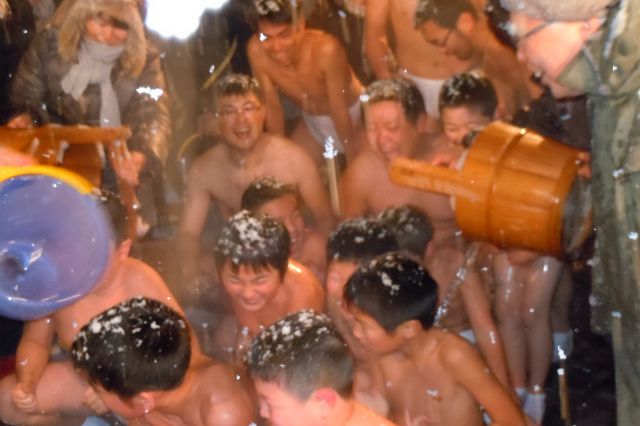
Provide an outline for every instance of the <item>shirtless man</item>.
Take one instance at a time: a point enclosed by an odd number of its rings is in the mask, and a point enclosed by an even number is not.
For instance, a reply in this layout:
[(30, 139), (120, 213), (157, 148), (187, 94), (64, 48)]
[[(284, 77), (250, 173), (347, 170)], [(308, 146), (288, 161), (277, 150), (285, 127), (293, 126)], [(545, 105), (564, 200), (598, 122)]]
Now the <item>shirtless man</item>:
[(158, 301), (141, 296), (121, 302), (95, 317), (82, 327), (72, 346), (72, 356), (74, 367), (84, 375), (110, 411), (126, 419), (130, 425), (246, 426), (257, 419), (257, 410), (248, 391), (244, 388), (233, 370), (191, 349), (191, 335), (187, 322), (180, 314)]
[(218, 345), (235, 355), (236, 360), (241, 360), (243, 353), (250, 338), (258, 334), (262, 328), (269, 326), (288, 314), (304, 309), (311, 309), (323, 313), (325, 305), (325, 293), (321, 283), (312, 271), (290, 259), (290, 240), (286, 228), (279, 222), (263, 214), (255, 213), (244, 210), (231, 217), (223, 229), (218, 240), (215, 251), (215, 262), (224, 289), (230, 300), (232, 315), (227, 316), (217, 330), (216, 339)]
[[(418, 0), (367, 0), (365, 23), (365, 53), (377, 78), (386, 79), (398, 75), (411, 79), (417, 86), (422, 94), (429, 119), (428, 131), (433, 132), (438, 129), (438, 95), (444, 80), (454, 74), (468, 69), (469, 62), (444, 53), (439, 47), (425, 42), (415, 26), (414, 17)], [(393, 34), (394, 44), (393, 50), (388, 37), (389, 33)]]
[(76, 302), (44, 318), (27, 322), (16, 353), (16, 373), (6, 377), (0, 382), (0, 406), (1, 420), (10, 423), (42, 424), (55, 419), (57, 413), (80, 415), (91, 414), (86, 405), (95, 408), (102, 406), (87, 382), (74, 371), (70, 361), (49, 362), (50, 351), (54, 338), (62, 349), (68, 351), (80, 328), (98, 313), (126, 299), (140, 295), (166, 303), (174, 309), (181, 310), (161, 277), (149, 266), (138, 260), (128, 257), (132, 240), (125, 240), (126, 228), (124, 214), (118, 200), (113, 200), (113, 207), (120, 210), (120, 214), (114, 211), (111, 215), (114, 219), (117, 247), (112, 254), (109, 264), (101, 280), (92, 291)]
[(313, 215), (319, 230), (326, 235), (331, 231), (333, 221), (328, 198), (315, 165), (305, 152), (287, 139), (263, 131), (266, 113), (261, 90), (257, 81), (245, 75), (231, 74), (217, 82), (215, 97), (215, 114), (214, 125), (222, 141), (206, 152), (194, 162), (189, 172), (186, 197), (183, 209), (180, 230), (180, 248), (182, 256), (182, 270), (188, 284), (199, 272), (200, 253), (199, 238), (204, 226), (212, 198), (218, 204), (225, 218), (240, 210), (241, 196), (248, 185), (258, 177), (272, 176), (283, 182), (296, 185), (305, 204)]
[(352, 398), (354, 363), (351, 353), (335, 327), (327, 316), (306, 310), (289, 315), (263, 331), (253, 341), (246, 361), (249, 373), (254, 381), (260, 402), (262, 416), (273, 426), (305, 425), (340, 426), (393, 426), (392, 422), (375, 413)]
[(344, 295), (345, 305), (353, 315), (353, 334), (367, 349), (380, 356), (380, 362), (386, 385), (386, 393), (391, 406), (392, 419), (404, 426), (427, 424), (432, 425), (482, 426), (482, 422), (481, 405), (492, 420), (492, 425), (524, 426), (524, 418), (515, 401), (489, 370), (479, 354), (465, 341), (455, 334), (436, 329), (433, 324), (438, 296), (438, 287), (434, 280), (417, 262), (402, 254), (392, 253), (379, 257), (358, 269), (348, 281)]
[(395, 205), (413, 204), (424, 210), (431, 220), (434, 227), (434, 245), (446, 240), (452, 240), (457, 227), (453, 212), (446, 196), (399, 186), (390, 181), (388, 170), (390, 164), (395, 158), (406, 157), (417, 159), (427, 159), (431, 154), (438, 139), (426, 135), (426, 116), (421, 95), (414, 83), (397, 78), (373, 82), (363, 94), (366, 133), (370, 146), (363, 149), (359, 155), (347, 169), (341, 181), (341, 188), (343, 192), (343, 215), (348, 218), (377, 214), (388, 206)]
[(360, 106), (358, 101), (362, 88), (348, 62), (345, 50), (338, 40), (328, 34), (318, 30), (306, 29), (301, 7), (302, 2), (292, 2), (288, 0), (256, 0), (249, 16), (257, 33), (248, 41), (247, 52), (253, 73), (263, 86), (268, 110), (267, 130), (284, 135), (284, 121), (279, 92), (287, 96), (302, 110), (303, 122), (294, 131), (291, 138), (301, 144), (318, 164), (322, 159), (325, 143), (329, 136), (333, 139), (335, 149), (346, 154), (349, 160), (359, 151), (358, 130), (360, 119)]
[(522, 63), (518, 62), (513, 51), (501, 44), (495, 37), (470, 0), (419, 0), (415, 14), (415, 23), (427, 44), (439, 50), (441, 55), (454, 57), (467, 64), (466, 68), (455, 73), (477, 69), (482, 70), (495, 86), (499, 98), (498, 118), (506, 118), (512, 116), (518, 109), (526, 105), (530, 98), (528, 79), (529, 71)]

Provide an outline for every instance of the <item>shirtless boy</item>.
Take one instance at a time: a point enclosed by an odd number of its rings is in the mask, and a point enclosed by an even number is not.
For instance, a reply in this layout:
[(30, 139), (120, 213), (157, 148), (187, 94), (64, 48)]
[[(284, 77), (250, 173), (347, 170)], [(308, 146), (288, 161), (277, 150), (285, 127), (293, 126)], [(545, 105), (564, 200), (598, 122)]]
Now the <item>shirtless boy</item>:
[(311, 212), (319, 230), (326, 235), (334, 228), (329, 200), (316, 167), (306, 153), (290, 141), (263, 131), (266, 113), (260, 86), (256, 80), (245, 75), (231, 74), (217, 82), (215, 93), (215, 115), (214, 124), (222, 141), (199, 157), (190, 168), (180, 228), (180, 241), (183, 273), (187, 282), (199, 273), (199, 238), (204, 226), (212, 199), (217, 202), (224, 217), (228, 217), (240, 210), (241, 195), (250, 183), (261, 176), (272, 176), (283, 182), (296, 185), (305, 204)]
[[(545, 406), (544, 384), (549, 369), (552, 349), (550, 322), (551, 299), (558, 282), (562, 278), (563, 263), (557, 259), (530, 251), (517, 249), (501, 250), (488, 244), (482, 244), (478, 263), (480, 267), (490, 267), (491, 286), (495, 286), (495, 312), (506, 355), (511, 385), (523, 401), (525, 411), (534, 421), (541, 423), (544, 414)], [(441, 114), (446, 137), (452, 145), (461, 145), (465, 134), (472, 130), (476, 130), (493, 121), (496, 111), (496, 96), (490, 81), (473, 73), (456, 75), (444, 84), (440, 98)], [(469, 299), (475, 303), (480, 299), (478, 294)], [(440, 262), (441, 266), (451, 265), (451, 261)]]
[(454, 57), (467, 63), (466, 68), (457, 70), (456, 74), (473, 70), (482, 70), (493, 83), (497, 91), (499, 100), (498, 116), (502, 118), (510, 117), (530, 99), (527, 77), (530, 73), (522, 63), (518, 62), (513, 51), (501, 44), (495, 37), (486, 23), (478, 13), (471, 0), (418, 0), (415, 16), (415, 23), (427, 44), (439, 50), (441, 55)]
[(344, 221), (330, 236), (327, 246), (327, 259), (328, 265), (326, 285), (327, 297), (327, 312), (350, 349), (354, 357), (356, 364), (354, 379), (354, 398), (379, 413), (387, 415), (388, 405), (380, 388), (384, 384), (379, 373), (379, 368), (372, 358), (371, 355), (353, 335), (351, 328), (351, 316), (343, 304), (343, 296), (344, 288), (348, 279), (361, 263), (369, 261), (378, 256), (398, 249), (398, 245), (390, 230), (379, 221), (371, 218), (355, 218)]
[(257, 33), (248, 41), (247, 52), (253, 73), (263, 86), (268, 110), (267, 130), (284, 135), (283, 109), (280, 101), (279, 92), (287, 96), (301, 109), (304, 120), (291, 136), (294, 141), (301, 143), (317, 162), (321, 161), (327, 137), (332, 138), (338, 151), (346, 153), (348, 159), (352, 158), (359, 149), (357, 130), (360, 120), (360, 106), (358, 100), (362, 87), (348, 63), (346, 52), (340, 42), (332, 36), (319, 30), (305, 28), (305, 21), (301, 10), (302, 2), (286, 0), (255, 0), (249, 17)]
[(282, 223), (289, 233), (291, 244), (291, 252), (290, 257), (313, 271), (320, 280), (324, 281), (326, 270), (325, 249), (327, 240), (316, 230), (306, 225), (303, 215), (303, 204), (297, 188), (291, 184), (285, 184), (271, 177), (264, 177), (253, 181), (242, 194), (241, 208), (266, 214)]
[(386, 384), (387, 397), (390, 402), (394, 420), (403, 425), (408, 426), (424, 423), (440, 425), (479, 426), (483, 424), (480, 405), (492, 419), (492, 425), (524, 425), (524, 418), (514, 399), (489, 370), (479, 354), (470, 344), (455, 334), (432, 327), (438, 298), (437, 284), (419, 264), (405, 255), (393, 253), (378, 258), (357, 270), (348, 281), (344, 295), (346, 305), (354, 316), (353, 333), (371, 351), (381, 356), (380, 362)]
[(324, 302), (325, 294), (322, 285), (312, 271), (289, 258), (290, 250), (290, 240), (286, 228), (279, 222), (265, 215), (243, 210), (230, 218), (222, 230), (215, 249), (215, 262), (224, 290), (229, 297), (233, 316), (228, 316), (219, 327), (216, 340), (224, 348), (232, 348), (237, 361), (243, 354), (240, 346), (259, 333), (262, 328), (269, 326), (290, 313), (303, 309), (312, 309), (320, 312), (324, 311)]
[[(488, 292), (473, 261), (468, 262), (464, 252), (454, 247), (442, 246), (436, 251), (430, 243), (433, 229), (429, 220), (422, 210), (414, 206), (406, 205), (389, 207), (380, 213), (379, 218), (393, 233), (401, 249), (412, 255), (425, 266), (438, 285), (438, 309), (434, 325), (442, 329), (456, 333), (478, 347), (481, 354), (495, 376), (505, 388), (511, 389), (504, 349), (498, 329), (493, 318)], [(478, 256), (472, 252), (468, 256)]]
[[(365, 54), (378, 79), (387, 79), (396, 75), (411, 79), (417, 86), (421, 92), (430, 121), (428, 130), (436, 131), (438, 115), (437, 101), (440, 88), (445, 79), (458, 72), (468, 69), (468, 62), (451, 55), (446, 55), (439, 47), (425, 42), (416, 28), (414, 22), (417, 0), (367, 0), (365, 23)], [(392, 50), (388, 34), (393, 34), (394, 46)]]
[(375, 81), (367, 88), (363, 96), (363, 101), (367, 138), (370, 146), (362, 150), (360, 154), (348, 167), (341, 180), (344, 217), (356, 217), (377, 214), (385, 208), (392, 205), (414, 204), (424, 210), (430, 218), (434, 227), (434, 241), (439, 242), (443, 239), (450, 240), (457, 229), (457, 224), (447, 196), (413, 189), (397, 185), (391, 182), (388, 171), (391, 162), (397, 158), (404, 157), (420, 160), (426, 160), (438, 144), (445, 143), (439, 138), (433, 138), (426, 134), (426, 115), (421, 94), (415, 85), (409, 81), (397, 78), (396, 79)]
[(250, 395), (230, 368), (191, 350), (191, 334), (186, 320), (177, 312), (160, 302), (142, 296), (121, 302), (98, 315), (81, 328), (71, 348), (73, 365), (88, 381), (110, 411), (128, 420), (129, 425), (155, 425), (182, 424), (192, 426), (245, 426), (256, 420), (257, 411)]
[(68, 351), (80, 328), (98, 313), (126, 299), (140, 295), (166, 303), (174, 309), (181, 311), (172, 294), (156, 271), (142, 262), (128, 257), (131, 241), (125, 240), (126, 224), (124, 209), (116, 199), (107, 201), (113, 210), (110, 215), (114, 222), (117, 247), (113, 252), (106, 271), (100, 281), (91, 292), (76, 302), (44, 318), (27, 322), (16, 353), (16, 373), (0, 381), (0, 412), (2, 420), (9, 423), (40, 424), (55, 420), (57, 413), (73, 415), (86, 415), (90, 413), (85, 404), (94, 405), (95, 397), (88, 383), (75, 372), (69, 360), (49, 362), (50, 351), (55, 337), (59, 346), (64, 350)]
[(254, 381), (260, 402), (260, 414), (274, 426), (304, 425), (311, 426), (393, 426), (391, 422), (352, 399), (354, 361), (347, 346), (327, 316), (306, 310), (289, 315), (263, 331), (254, 339), (247, 357), (248, 371)]

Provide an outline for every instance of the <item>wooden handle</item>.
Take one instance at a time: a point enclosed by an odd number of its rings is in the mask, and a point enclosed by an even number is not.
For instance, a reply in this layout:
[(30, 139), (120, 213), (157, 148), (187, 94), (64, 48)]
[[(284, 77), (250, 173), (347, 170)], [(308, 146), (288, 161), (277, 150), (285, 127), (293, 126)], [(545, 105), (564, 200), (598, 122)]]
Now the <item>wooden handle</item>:
[(471, 198), (475, 198), (474, 192), (466, 185), (465, 181), (458, 171), (447, 167), (434, 166), (426, 162), (408, 159), (409, 158), (398, 158), (392, 162), (389, 172), (392, 182), (396, 184), (426, 191), (434, 192), (457, 197)]

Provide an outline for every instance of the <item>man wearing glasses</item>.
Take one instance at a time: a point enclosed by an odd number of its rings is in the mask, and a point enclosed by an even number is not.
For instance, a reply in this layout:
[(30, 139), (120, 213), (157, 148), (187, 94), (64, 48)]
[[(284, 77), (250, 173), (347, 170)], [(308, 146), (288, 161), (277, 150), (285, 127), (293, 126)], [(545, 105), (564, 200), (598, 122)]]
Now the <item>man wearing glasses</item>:
[(540, 74), (542, 81), (549, 86), (555, 97), (562, 98), (584, 93), (589, 97), (592, 135), (592, 182), (595, 226), (597, 230), (596, 256), (593, 261), (592, 312), (592, 325), (596, 331), (612, 333), (616, 367), (616, 381), (618, 405), (618, 425), (634, 425), (640, 416), (640, 330), (640, 242), (638, 238), (640, 223), (640, 116), (640, 77), (638, 35), (640, 31), (640, 2), (633, 0), (572, 0), (556, 1), (534, 0), (501, 0), (502, 5), (511, 12), (512, 34), (518, 46), (518, 56)]
[(528, 72), (525, 67), (518, 63), (513, 52), (498, 42), (480, 16), (471, 0), (419, 0), (415, 12), (415, 25), (426, 42), (437, 49), (445, 56), (452, 56), (468, 64), (465, 72), (477, 69), (482, 70), (491, 81), (496, 89), (499, 99), (497, 114), (498, 118), (507, 118), (528, 102), (530, 95), (526, 77)]
[[(199, 240), (207, 219), (210, 203), (216, 202), (223, 217), (227, 218), (240, 210), (242, 192), (257, 178), (269, 176), (297, 187), (304, 202), (308, 207), (319, 230), (327, 234), (332, 228), (333, 221), (329, 201), (318, 171), (311, 159), (302, 149), (283, 137), (264, 132), (266, 112), (261, 88), (256, 80), (246, 75), (229, 74), (216, 84), (214, 96), (214, 131), (220, 142), (196, 159), (189, 171), (186, 196), (182, 214), (180, 230), (180, 251), (185, 288), (191, 283), (201, 285), (205, 288), (190, 288), (188, 293), (203, 293), (209, 284), (201, 279), (203, 273), (214, 277), (212, 258), (207, 263), (207, 257), (201, 257)], [(184, 296), (202, 296), (202, 294), (185, 294)]]

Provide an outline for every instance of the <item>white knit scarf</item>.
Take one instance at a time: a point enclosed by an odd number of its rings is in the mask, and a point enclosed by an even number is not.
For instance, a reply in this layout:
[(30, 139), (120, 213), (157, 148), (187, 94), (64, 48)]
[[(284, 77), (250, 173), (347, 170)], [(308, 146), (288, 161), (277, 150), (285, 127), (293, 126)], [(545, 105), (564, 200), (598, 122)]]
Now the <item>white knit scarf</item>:
[(78, 101), (89, 84), (99, 84), (101, 91), (100, 127), (117, 127), (121, 125), (121, 118), (117, 98), (111, 80), (111, 72), (114, 65), (124, 51), (124, 46), (110, 46), (85, 38), (80, 45), (78, 56), (78, 63), (73, 65), (61, 81), (61, 86), (65, 93), (69, 94)]

